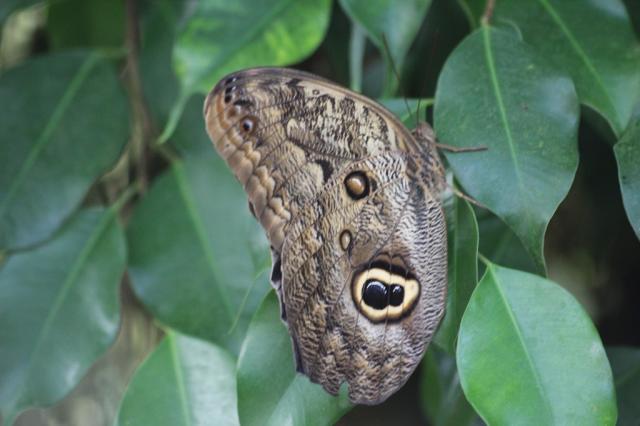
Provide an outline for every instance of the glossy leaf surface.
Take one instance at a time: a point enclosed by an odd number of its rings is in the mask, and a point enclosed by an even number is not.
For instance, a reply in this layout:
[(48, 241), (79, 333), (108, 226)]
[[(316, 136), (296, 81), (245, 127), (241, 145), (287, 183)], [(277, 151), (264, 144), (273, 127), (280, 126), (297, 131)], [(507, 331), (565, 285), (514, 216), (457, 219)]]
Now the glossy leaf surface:
[(271, 261), (264, 233), (248, 210), (246, 196), (241, 186), (215, 152), (204, 130), (201, 115), (202, 99), (194, 99), (176, 132), (173, 144), (185, 159), (175, 161), (165, 173), (160, 176), (136, 208), (128, 229), (130, 256), (129, 270), (134, 290), (146, 307), (163, 323), (183, 333), (193, 335), (222, 345), (237, 353), (250, 318), (269, 288), (266, 274)]
[(280, 310), (277, 298), (274, 292), (270, 292), (254, 316), (246, 336), (238, 362), (238, 409), (241, 425), (281, 425), (285, 424), (326, 425), (332, 425), (351, 408), (344, 387), (338, 397), (331, 396), (319, 385), (311, 383), (308, 378), (296, 372), (293, 360), (291, 340), (285, 326), (280, 319)]
[(76, 208), (93, 182), (117, 160), (127, 139), (129, 128), (127, 102), (114, 70), (109, 62), (96, 53), (74, 52), (39, 57), (8, 71), (0, 76), (0, 104), (4, 105), (0, 119), (0, 226), (0, 249), (11, 249), (32, 245), (49, 237)]
[(454, 354), (460, 322), (469, 300), (478, 280), (477, 260), (478, 250), (478, 226), (473, 210), (468, 202), (453, 196), (445, 207), (448, 231), (448, 281), (447, 304), (444, 317), (433, 342), (444, 348), (449, 354)]
[(153, 353), (148, 357), (135, 374), (127, 390), (118, 415), (117, 425), (128, 425), (189, 426), (193, 425), (230, 426), (239, 425), (236, 408), (235, 362), (231, 356), (219, 347), (203, 341), (178, 334), (170, 331)]
[(510, 32), (485, 26), (466, 38), (454, 51), (447, 61), (438, 82), (434, 115), (436, 132), (441, 143), (462, 147), (487, 147), (485, 151), (466, 153), (447, 153), (447, 158), (458, 180), (467, 192), (503, 219), (514, 231), (541, 268), (544, 264), (543, 249), (544, 233), (554, 211), (568, 192), (577, 167), (577, 131), (579, 111), (577, 99), (572, 82), (566, 74), (557, 70)]
[(556, 424), (615, 425), (617, 414), (615, 395), (611, 370), (602, 344), (595, 328), (584, 310), (568, 292), (554, 283), (534, 275), (489, 264), (486, 272), (473, 294), (461, 323), (457, 348), (457, 361), (462, 387), (470, 403), (488, 424), (521, 424), (525, 425)]
[(95, 208), (81, 211), (50, 241), (34, 250), (9, 256), (0, 272), (0, 385), (0, 409), (8, 425), (13, 416), (28, 406), (50, 405), (61, 399), (77, 384), (88, 369), (115, 339), (119, 323), (119, 284), (125, 268), (126, 250), (123, 232), (118, 222), (116, 208), (104, 210)]
[(322, 41), (329, 23), (331, 4), (329, 0), (270, 0), (259, 2), (240, 0), (230, 2), (223, 0), (204, 0), (197, 3), (193, 12), (187, 19), (177, 40), (174, 52), (174, 66), (179, 77), (187, 91), (193, 90), (207, 93), (218, 80), (226, 74), (244, 68), (261, 65), (281, 66), (298, 62), (312, 53)]

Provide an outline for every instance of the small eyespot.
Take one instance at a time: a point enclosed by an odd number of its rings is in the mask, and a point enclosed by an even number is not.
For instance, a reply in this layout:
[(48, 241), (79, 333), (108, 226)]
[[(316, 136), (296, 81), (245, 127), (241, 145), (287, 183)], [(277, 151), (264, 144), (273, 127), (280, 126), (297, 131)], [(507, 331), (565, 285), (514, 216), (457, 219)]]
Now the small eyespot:
[(231, 77), (227, 79), (226, 80), (224, 84), (227, 85), (232, 83), (236, 81), (237, 81), (237, 77), (233, 76), (235, 77)]
[(340, 245), (345, 252), (348, 248), (351, 242), (352, 236), (350, 231), (348, 230), (344, 230), (340, 235)]
[(226, 94), (224, 98), (224, 103), (227, 104), (232, 101), (232, 96), (230, 94)]
[(225, 95), (230, 95), (236, 88), (236, 86), (230, 86), (225, 89)]
[(364, 172), (360, 171), (356, 171), (349, 174), (345, 179), (344, 183), (348, 194), (352, 199), (357, 200), (361, 199), (365, 197), (369, 194), (369, 181), (367, 177)]
[(246, 134), (250, 134), (254, 131), (256, 124), (256, 119), (252, 117), (245, 117), (242, 121), (241, 126), (243, 130)]

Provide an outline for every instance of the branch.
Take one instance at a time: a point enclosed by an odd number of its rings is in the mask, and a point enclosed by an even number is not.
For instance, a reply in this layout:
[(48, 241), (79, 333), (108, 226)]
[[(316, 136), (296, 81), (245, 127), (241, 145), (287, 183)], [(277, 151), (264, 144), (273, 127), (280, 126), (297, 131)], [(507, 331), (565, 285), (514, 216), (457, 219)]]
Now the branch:
[(139, 190), (144, 193), (148, 184), (148, 144), (153, 138), (153, 128), (149, 111), (145, 101), (140, 76), (138, 59), (140, 35), (136, 0), (125, 0), (126, 14), (125, 43), (127, 49), (126, 68), (126, 74), (133, 116), (131, 145), (130, 146), (130, 157), (135, 166), (135, 176)]

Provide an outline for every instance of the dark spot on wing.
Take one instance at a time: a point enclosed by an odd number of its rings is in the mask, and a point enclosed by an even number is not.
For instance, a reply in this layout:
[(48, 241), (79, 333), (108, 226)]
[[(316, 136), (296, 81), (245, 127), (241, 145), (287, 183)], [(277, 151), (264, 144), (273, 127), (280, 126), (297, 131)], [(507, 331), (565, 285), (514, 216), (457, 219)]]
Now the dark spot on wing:
[(287, 86), (292, 87), (298, 87), (298, 85), (301, 81), (301, 79), (297, 78), (291, 78), (286, 84)]
[(240, 106), (243, 107), (248, 106), (252, 106), (252, 102), (248, 100), (244, 99), (240, 99), (232, 103), (236, 106)]
[(330, 178), (333, 172), (333, 167), (329, 161), (321, 159), (318, 159), (314, 161), (317, 164), (321, 167), (323, 175), (323, 182), (326, 183)]
[(281, 261), (279, 256), (273, 265), (271, 273), (271, 281), (275, 283), (280, 282), (282, 278)]

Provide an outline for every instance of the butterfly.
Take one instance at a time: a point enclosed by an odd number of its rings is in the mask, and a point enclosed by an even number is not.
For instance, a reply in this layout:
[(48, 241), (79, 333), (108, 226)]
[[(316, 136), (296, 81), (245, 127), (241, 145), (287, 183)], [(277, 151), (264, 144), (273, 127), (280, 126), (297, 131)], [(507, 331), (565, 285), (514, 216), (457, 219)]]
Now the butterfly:
[(237, 72), (224, 77), (205, 98), (204, 113), (207, 131), (219, 155), (223, 157), (247, 193), (250, 211), (264, 229), (271, 244), (272, 261), (271, 280), (280, 302), (282, 320), (288, 326), (297, 370), (335, 395), (346, 381), (350, 400), (359, 404), (379, 404), (404, 385), (419, 363), (443, 315), (446, 300), (447, 272), (446, 226), (440, 195), (445, 186), (444, 170), (436, 149), (435, 135), (427, 123), (421, 123), (411, 133), (391, 112), (368, 98), (309, 73), (283, 68), (256, 68)]

